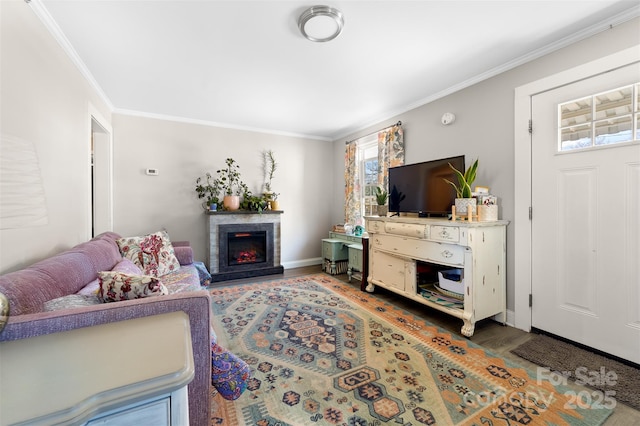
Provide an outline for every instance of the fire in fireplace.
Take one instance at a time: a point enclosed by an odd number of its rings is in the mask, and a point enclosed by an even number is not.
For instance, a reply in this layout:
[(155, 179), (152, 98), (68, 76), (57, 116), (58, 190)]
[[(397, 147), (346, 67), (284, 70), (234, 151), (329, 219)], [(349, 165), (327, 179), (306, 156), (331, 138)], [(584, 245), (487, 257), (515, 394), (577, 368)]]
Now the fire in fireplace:
[(257, 232), (233, 232), (227, 233), (227, 253), (228, 251), (227, 265), (231, 266), (235, 265), (248, 264), (265, 263), (267, 259), (266, 257), (267, 247), (267, 238), (266, 231), (259, 231)]

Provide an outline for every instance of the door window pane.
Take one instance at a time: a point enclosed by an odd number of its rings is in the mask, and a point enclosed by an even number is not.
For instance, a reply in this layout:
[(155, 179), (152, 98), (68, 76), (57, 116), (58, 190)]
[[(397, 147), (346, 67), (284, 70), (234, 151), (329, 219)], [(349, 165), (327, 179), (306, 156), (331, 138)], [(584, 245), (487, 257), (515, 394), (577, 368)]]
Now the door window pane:
[(559, 124), (558, 129), (558, 143), (559, 151), (565, 151), (590, 148), (594, 147), (638, 140), (640, 135), (639, 125), (640, 121), (640, 84), (635, 84), (563, 103), (558, 105)]

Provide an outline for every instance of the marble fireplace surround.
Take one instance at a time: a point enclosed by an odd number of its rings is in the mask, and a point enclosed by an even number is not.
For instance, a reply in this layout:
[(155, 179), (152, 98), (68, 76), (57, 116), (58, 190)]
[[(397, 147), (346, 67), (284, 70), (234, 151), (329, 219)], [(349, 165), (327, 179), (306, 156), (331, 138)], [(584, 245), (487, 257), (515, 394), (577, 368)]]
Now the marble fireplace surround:
[[(284, 269), (281, 263), (281, 217), (282, 211), (276, 211), (268, 210), (261, 213), (239, 210), (233, 211), (206, 212), (208, 219), (207, 224), (209, 241), (208, 248), (208, 266), (213, 282), (228, 280), (283, 273)], [(273, 252), (267, 255), (269, 262), (256, 264), (251, 267), (245, 265), (233, 271), (223, 271), (219, 264), (220, 252), (220, 226), (224, 228), (233, 225), (233, 229), (237, 232), (243, 225), (247, 225), (247, 230), (251, 230), (259, 223), (263, 229), (265, 224), (273, 227), (267, 235), (272, 237), (273, 243), (268, 242), (267, 246), (273, 248)]]

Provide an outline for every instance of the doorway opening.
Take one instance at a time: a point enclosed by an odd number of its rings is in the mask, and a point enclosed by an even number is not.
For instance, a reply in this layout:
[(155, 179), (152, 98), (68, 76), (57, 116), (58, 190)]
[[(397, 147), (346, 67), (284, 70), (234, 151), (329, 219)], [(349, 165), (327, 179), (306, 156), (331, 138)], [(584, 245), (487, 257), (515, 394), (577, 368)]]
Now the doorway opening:
[(90, 114), (90, 124), (91, 128), (90, 141), (90, 210), (91, 238), (104, 232), (112, 230), (113, 223), (112, 214), (112, 146), (111, 133), (110, 129), (106, 123), (98, 118), (95, 114)]

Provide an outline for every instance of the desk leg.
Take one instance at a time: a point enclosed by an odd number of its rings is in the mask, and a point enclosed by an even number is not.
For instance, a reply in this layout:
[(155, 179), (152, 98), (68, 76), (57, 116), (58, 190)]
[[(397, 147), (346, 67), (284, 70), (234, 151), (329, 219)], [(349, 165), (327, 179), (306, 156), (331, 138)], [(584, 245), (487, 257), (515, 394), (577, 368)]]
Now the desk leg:
[(365, 291), (368, 284), (367, 279), (368, 279), (369, 259), (369, 242), (367, 238), (363, 238), (362, 243), (363, 248), (362, 253), (362, 265), (361, 270), (362, 276), (360, 286), (360, 291)]

